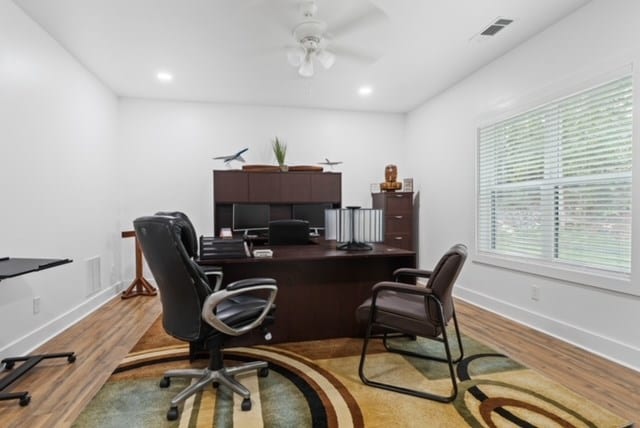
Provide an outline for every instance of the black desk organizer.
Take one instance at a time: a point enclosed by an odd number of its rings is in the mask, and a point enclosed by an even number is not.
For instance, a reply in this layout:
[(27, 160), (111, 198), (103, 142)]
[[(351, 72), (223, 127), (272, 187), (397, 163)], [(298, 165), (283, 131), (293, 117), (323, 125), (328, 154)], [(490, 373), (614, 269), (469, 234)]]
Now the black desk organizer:
[[(4, 377), (0, 381), (0, 401), (10, 400), (15, 399), (19, 400), (20, 406), (25, 406), (29, 404), (31, 397), (27, 391), (15, 392), (3, 392), (7, 387), (43, 360), (55, 358), (67, 358), (68, 363), (73, 363), (76, 359), (74, 352), (66, 352), (64, 353), (56, 353), (5, 358), (1, 362), (5, 367), (6, 370), (12, 370), (17, 362), (24, 362), (17, 369)], [(69, 259), (34, 259), (1, 257), (0, 260), (0, 281), (5, 279), (73, 262)]]
[(203, 260), (239, 258), (243, 258), (250, 257), (250, 252), (246, 242), (244, 239), (223, 239), (212, 237), (200, 236), (200, 254), (199, 258)]

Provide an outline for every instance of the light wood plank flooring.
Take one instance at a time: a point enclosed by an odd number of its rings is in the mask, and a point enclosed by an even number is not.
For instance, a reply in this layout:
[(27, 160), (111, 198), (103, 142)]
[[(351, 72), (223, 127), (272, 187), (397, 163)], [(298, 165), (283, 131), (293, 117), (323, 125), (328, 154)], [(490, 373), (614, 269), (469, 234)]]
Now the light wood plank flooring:
[(85, 406), (99, 390), (119, 363), (161, 313), (160, 299), (156, 297), (140, 297), (124, 300), (117, 297), (98, 310), (51, 340), (35, 351), (34, 354), (64, 352), (76, 352), (77, 360), (70, 365), (65, 358), (45, 360), (9, 387), (11, 391), (28, 391), (32, 397), (30, 405), (21, 408), (16, 400), (0, 401), (0, 425), (6, 427), (41, 427), (45, 428), (70, 426)]
[[(28, 390), (33, 397), (30, 405), (20, 408), (16, 401), (0, 402), (1, 425), (11, 427), (65, 427), (71, 425), (79, 413), (97, 392), (117, 365), (161, 312), (159, 298), (138, 297), (127, 300), (114, 299), (99, 310), (41, 347), (38, 352), (55, 352), (74, 351), (79, 355), (76, 363), (68, 364), (65, 359), (44, 361), (12, 386), (11, 390)], [(463, 332), (528, 366), (533, 368), (615, 413), (632, 421), (640, 421), (640, 373), (626, 368), (469, 304), (457, 302), (457, 311)]]

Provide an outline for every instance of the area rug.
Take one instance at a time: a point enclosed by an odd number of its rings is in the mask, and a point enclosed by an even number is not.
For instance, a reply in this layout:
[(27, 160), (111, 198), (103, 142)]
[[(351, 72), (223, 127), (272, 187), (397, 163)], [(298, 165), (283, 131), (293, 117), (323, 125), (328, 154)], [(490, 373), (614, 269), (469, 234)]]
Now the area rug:
[[(631, 427), (630, 423), (532, 370), (521, 365), (468, 337), (462, 338), (466, 357), (456, 366), (460, 392), (452, 404), (444, 404), (363, 385), (358, 376), (358, 368), (361, 339), (345, 339), (233, 348), (225, 351), (225, 362), (232, 364), (255, 360), (269, 361), (270, 374), (263, 378), (250, 373), (238, 378), (251, 391), (253, 404), (250, 412), (240, 411), (240, 397), (232, 395), (225, 387), (209, 388), (187, 400), (180, 410), (180, 419), (171, 423), (165, 419), (171, 398), (188, 385), (186, 380), (173, 379), (169, 388), (159, 388), (158, 382), (167, 369), (205, 366), (205, 359), (189, 363), (187, 346), (166, 335), (157, 321), (127, 357), (75, 422), (76, 427), (374, 427)], [(448, 394), (450, 386), (447, 365), (385, 352), (378, 343), (373, 346), (367, 360), (367, 374), (372, 379)], [(432, 341), (397, 339), (397, 345), (434, 353), (441, 352), (442, 344)]]

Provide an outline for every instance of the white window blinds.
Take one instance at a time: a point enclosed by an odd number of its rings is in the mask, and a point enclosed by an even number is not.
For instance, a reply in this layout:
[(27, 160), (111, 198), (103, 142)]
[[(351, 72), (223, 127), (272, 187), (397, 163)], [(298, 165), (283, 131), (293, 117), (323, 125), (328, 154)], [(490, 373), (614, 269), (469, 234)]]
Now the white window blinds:
[(479, 129), (478, 171), (478, 248), (480, 253), (501, 255), (576, 265), (624, 273), (630, 273), (631, 241), (632, 113), (632, 79), (628, 76), (542, 106), (503, 121)]

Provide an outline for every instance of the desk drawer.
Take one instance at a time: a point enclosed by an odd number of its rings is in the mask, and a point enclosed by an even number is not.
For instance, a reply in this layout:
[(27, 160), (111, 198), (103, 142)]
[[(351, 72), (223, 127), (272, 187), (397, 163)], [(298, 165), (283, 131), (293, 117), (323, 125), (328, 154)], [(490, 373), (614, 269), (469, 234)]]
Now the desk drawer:
[(385, 233), (385, 240), (383, 244), (395, 247), (409, 250), (413, 250), (412, 249), (411, 235), (407, 233), (405, 234), (397, 234)]
[(386, 201), (385, 214), (389, 215), (396, 214), (412, 212), (413, 203), (412, 198), (412, 194), (408, 193), (386, 193)]
[(386, 215), (385, 218), (385, 234), (407, 234), (411, 233), (412, 227), (412, 219), (410, 214), (402, 213), (404, 214)]

